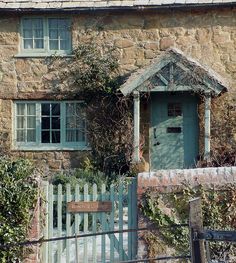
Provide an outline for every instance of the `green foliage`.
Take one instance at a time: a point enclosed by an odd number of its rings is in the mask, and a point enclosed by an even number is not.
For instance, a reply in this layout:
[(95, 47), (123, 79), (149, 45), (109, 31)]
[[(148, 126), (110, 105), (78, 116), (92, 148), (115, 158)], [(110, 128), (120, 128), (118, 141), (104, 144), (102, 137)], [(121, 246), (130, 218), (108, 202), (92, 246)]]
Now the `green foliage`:
[[(96, 172), (91, 171), (87, 171), (83, 169), (76, 169), (76, 170), (57, 174), (53, 177), (52, 182), (55, 185), (62, 184), (63, 190), (63, 192), (65, 192), (66, 184), (70, 184), (71, 186), (72, 191), (74, 191), (76, 184), (79, 184), (80, 187), (82, 187), (86, 184), (88, 184), (90, 190), (93, 184), (97, 184), (98, 188), (100, 188), (102, 184), (107, 184), (108, 180), (107, 176), (103, 173), (98, 171)], [(110, 177), (109, 180), (111, 180)]]
[(92, 93), (98, 95), (99, 92), (111, 94), (117, 86), (116, 78), (115, 78), (118, 65), (118, 60), (114, 54), (114, 50), (110, 48), (106, 49), (106, 52), (102, 52), (95, 43), (93, 44), (79, 44), (73, 52), (75, 56), (76, 65), (75, 66), (75, 73), (76, 71), (75, 79), (80, 91), (84, 94), (89, 94), (87, 95), (91, 98)]
[[(10, 243), (15, 243), (25, 241), (31, 221), (33, 208), (37, 199), (37, 183), (34, 176), (34, 169), (32, 165), (29, 161), (20, 159), (21, 160), (12, 161), (1, 158), (0, 161), (0, 244), (2, 245)], [(20, 262), (23, 257), (23, 251), (22, 247), (13, 247), (0, 250), (0, 262), (5, 263)]]
[(86, 120), (87, 136), (91, 150), (91, 154), (94, 164), (98, 170), (110, 175), (113, 173), (124, 174), (129, 172), (133, 148), (133, 135), (132, 106), (133, 100), (128, 97), (124, 97), (119, 90), (121, 84), (123, 83), (124, 77), (119, 75), (117, 49), (105, 45), (98, 45), (96, 41), (87, 43), (80, 43), (73, 51), (74, 56), (66, 60), (59, 57), (50, 58), (49, 72), (53, 79), (50, 84), (54, 92), (57, 99), (74, 99), (83, 100), (86, 107)]
[[(201, 197), (204, 221), (204, 228), (219, 230), (236, 229), (236, 208), (235, 204), (236, 200), (236, 185), (230, 185), (224, 186), (218, 189), (205, 189), (200, 185), (194, 188), (185, 185), (183, 189), (179, 193), (161, 194), (155, 193), (151, 191), (146, 193), (146, 197), (142, 205), (143, 214), (156, 223), (157, 227), (168, 226), (178, 223), (186, 223), (188, 220), (188, 206), (189, 200), (195, 197)], [(177, 254), (188, 254), (189, 248), (189, 234), (187, 228), (172, 228), (174, 229), (162, 228), (159, 233), (161, 238), (165, 244), (175, 249)], [(232, 243), (214, 242), (210, 244), (211, 257), (214, 259), (219, 259), (224, 257), (235, 256), (236, 254), (236, 247)]]

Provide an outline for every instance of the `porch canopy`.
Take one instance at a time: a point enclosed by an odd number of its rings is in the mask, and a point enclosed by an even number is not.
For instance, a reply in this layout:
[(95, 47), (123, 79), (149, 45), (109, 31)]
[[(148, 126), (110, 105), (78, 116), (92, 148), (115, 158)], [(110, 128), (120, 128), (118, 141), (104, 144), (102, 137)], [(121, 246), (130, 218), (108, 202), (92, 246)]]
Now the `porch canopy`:
[(207, 160), (210, 156), (210, 118), (211, 98), (215, 97), (228, 90), (227, 85), (217, 73), (201, 64), (195, 60), (183, 54), (183, 52), (175, 48), (170, 48), (165, 52), (154, 60), (150, 65), (132, 74), (120, 88), (121, 92), (126, 96), (132, 94), (134, 99), (134, 162), (138, 162), (140, 160), (139, 151), (140, 118), (140, 92), (177, 92), (190, 91), (203, 96), (205, 100), (205, 151), (204, 155)]

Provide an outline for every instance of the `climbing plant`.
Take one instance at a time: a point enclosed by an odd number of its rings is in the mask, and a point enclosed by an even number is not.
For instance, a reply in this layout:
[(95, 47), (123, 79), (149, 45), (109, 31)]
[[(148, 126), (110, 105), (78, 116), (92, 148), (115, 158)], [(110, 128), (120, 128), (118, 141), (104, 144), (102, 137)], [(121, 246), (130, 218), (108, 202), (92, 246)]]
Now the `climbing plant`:
[[(204, 222), (203, 223), (205, 228), (219, 230), (236, 230), (236, 208), (235, 204), (236, 200), (236, 185), (228, 185), (222, 186), (216, 189), (209, 189), (205, 188), (201, 185), (193, 188), (186, 184), (178, 193), (162, 194), (155, 192), (151, 190), (146, 192), (141, 209), (144, 215), (157, 225), (158, 235), (147, 234), (145, 238), (147, 240), (149, 252), (153, 255), (154, 252), (158, 251), (155, 244), (164, 246), (168, 246), (174, 249), (176, 254), (189, 254), (189, 237), (188, 228), (183, 227), (173, 228), (167, 228), (169, 226), (188, 222), (188, 204), (189, 200), (195, 197), (201, 197), (202, 201), (202, 205)], [(224, 259), (236, 256), (236, 247), (233, 243), (213, 242), (210, 245), (210, 251), (212, 259)]]
[[(57, 98), (73, 98), (85, 101), (88, 137), (93, 165), (99, 170), (107, 174), (118, 173), (125, 173), (129, 168), (132, 152), (132, 136), (133, 132), (131, 102), (130, 98), (122, 96), (119, 90), (120, 85), (122, 82), (118, 69), (118, 60), (114, 49), (105, 46), (101, 47), (94, 43), (84, 43), (78, 45), (73, 52), (73, 59), (67, 60), (56, 57), (52, 60), (51, 73), (57, 76), (53, 80), (55, 90), (56, 87)], [(59, 73), (52, 73), (60, 68)]]
[[(10, 243), (16, 243), (25, 241), (28, 236), (28, 233), (33, 214), (34, 207), (36, 202), (38, 193), (36, 177), (34, 172), (34, 168), (29, 161), (20, 159), (15, 161), (13, 161), (2, 158), (0, 161), (0, 245), (6, 245)], [(17, 246), (2, 248), (0, 250), (0, 262), (5, 263), (21, 262), (24, 256), (23, 247)]]

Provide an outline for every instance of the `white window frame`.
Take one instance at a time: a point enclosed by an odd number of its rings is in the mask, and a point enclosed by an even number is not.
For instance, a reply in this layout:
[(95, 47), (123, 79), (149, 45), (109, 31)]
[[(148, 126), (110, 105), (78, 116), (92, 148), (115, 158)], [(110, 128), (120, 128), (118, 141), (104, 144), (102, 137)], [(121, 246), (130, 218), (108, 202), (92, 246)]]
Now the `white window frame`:
[[(13, 101), (13, 132), (12, 136), (13, 138), (13, 142), (12, 147), (16, 150), (30, 150), (34, 151), (57, 150), (90, 150), (89, 145), (88, 147), (87, 133), (85, 132), (85, 141), (77, 142), (66, 142), (66, 103), (85, 103), (82, 101), (30, 101)], [(41, 143), (41, 103), (60, 103), (60, 137), (60, 143)], [(36, 104), (36, 142), (17, 142), (16, 140), (17, 136), (16, 121), (17, 108), (17, 104)], [(87, 124), (85, 121), (85, 131), (87, 130)]]
[[(71, 18), (65, 17), (51, 16), (47, 17), (43, 16), (25, 16), (21, 18), (20, 27), (20, 52), (18, 56), (44, 56), (50, 56), (55, 55), (64, 56), (71, 55), (72, 51), (72, 32), (71, 27), (72, 23)], [(70, 36), (68, 40), (69, 44), (69, 49), (67, 50), (50, 50), (49, 47), (49, 19), (66, 19), (69, 21), (70, 25), (69, 36)], [(24, 49), (23, 27), (23, 20), (25, 19), (41, 19), (43, 20), (43, 24), (44, 44), (44, 48), (42, 49)]]

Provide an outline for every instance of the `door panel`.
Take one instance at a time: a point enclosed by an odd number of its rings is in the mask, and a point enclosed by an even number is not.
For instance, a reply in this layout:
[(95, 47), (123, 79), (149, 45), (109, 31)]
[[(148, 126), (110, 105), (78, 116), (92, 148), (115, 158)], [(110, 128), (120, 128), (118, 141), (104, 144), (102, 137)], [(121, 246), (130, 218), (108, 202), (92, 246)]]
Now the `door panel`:
[(152, 170), (161, 169), (168, 169), (185, 168), (193, 166), (195, 162), (195, 159), (198, 153), (198, 129), (197, 106), (197, 97), (183, 93), (178, 94), (162, 93), (153, 93), (151, 99), (151, 117), (150, 140), (150, 146), (151, 166)]

